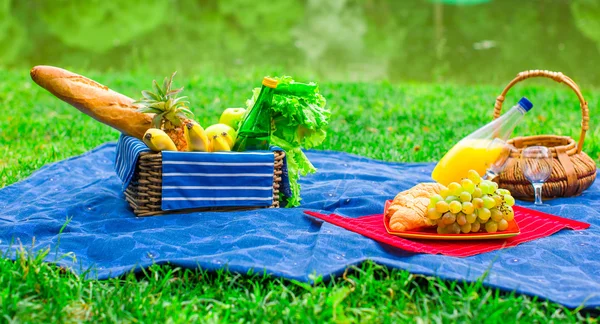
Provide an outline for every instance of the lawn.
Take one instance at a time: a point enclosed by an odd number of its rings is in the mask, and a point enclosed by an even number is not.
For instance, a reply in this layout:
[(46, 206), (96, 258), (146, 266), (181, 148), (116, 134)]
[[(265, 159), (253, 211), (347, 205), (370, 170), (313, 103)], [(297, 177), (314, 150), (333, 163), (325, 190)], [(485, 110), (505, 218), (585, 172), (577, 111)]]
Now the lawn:
[[(280, 321), (423, 321), (448, 322), (452, 321), (501, 322), (509, 321), (570, 322), (585, 320), (596, 322), (597, 311), (568, 310), (559, 305), (529, 297), (486, 288), (480, 282), (468, 284), (415, 275), (399, 270), (391, 270), (369, 262), (349, 269), (345, 275), (326, 282), (318, 280), (312, 285), (272, 278), (261, 274), (243, 274), (184, 270), (165, 266), (154, 266), (143, 273), (104, 281), (86, 280), (40, 261), (44, 255), (23, 256), (16, 262), (0, 259), (0, 311), (5, 321), (148, 321), (167, 321), (186, 322), (194, 320), (275, 322)], [(503, 85), (470, 86), (437, 84), (395, 84), (379, 83), (321, 83), (320, 89), (333, 113), (328, 137), (321, 148), (349, 152), (387, 161), (416, 162), (434, 162), (458, 140), (491, 119), (493, 104)], [(108, 141), (115, 141), (119, 133), (78, 112), (34, 84), (26, 72), (0, 71), (0, 152), (0, 188), (25, 178), (43, 165), (80, 154)], [(566, 88), (546, 82), (532, 82), (512, 89), (505, 102), (510, 107), (524, 94), (535, 104), (534, 109), (514, 133), (519, 135), (546, 134), (568, 135), (577, 139), (581, 115), (575, 95)], [(202, 75), (179, 75), (175, 85), (184, 87), (200, 123), (207, 125), (214, 124), (223, 108), (242, 106), (263, 75), (249, 74), (227, 78)], [(101, 74), (92, 72), (85, 74), (120, 92), (136, 98), (157, 76), (142, 72)], [(584, 150), (598, 163), (600, 157), (600, 131), (595, 127), (600, 121), (595, 111), (600, 99), (600, 90), (583, 89), (591, 109), (590, 126)]]

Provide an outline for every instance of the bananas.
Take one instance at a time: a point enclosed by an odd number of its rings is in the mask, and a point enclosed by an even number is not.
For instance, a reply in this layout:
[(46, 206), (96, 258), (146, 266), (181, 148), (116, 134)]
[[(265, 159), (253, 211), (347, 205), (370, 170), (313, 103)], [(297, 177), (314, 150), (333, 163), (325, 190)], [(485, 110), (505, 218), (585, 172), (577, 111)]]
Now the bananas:
[(228, 142), (227, 139), (228, 135), (225, 131), (220, 135), (214, 135), (212, 139), (212, 151), (215, 152), (231, 151), (231, 147)]
[(143, 137), (143, 141), (151, 150), (159, 152), (160, 151), (177, 151), (176, 146), (169, 136), (163, 131), (159, 129), (153, 128), (149, 128), (145, 133)]
[(188, 151), (211, 152), (210, 146), (210, 142), (207, 136), (203, 127), (194, 121), (189, 121), (184, 126), (184, 135), (188, 145)]
[[(188, 151), (203, 152), (218, 152), (231, 151), (234, 141), (232, 137), (226, 132), (216, 135), (209, 139), (203, 127), (194, 121), (190, 121), (185, 123), (183, 128), (184, 132), (184, 136), (187, 143)], [(176, 145), (174, 143), (171, 139), (163, 130), (155, 128), (149, 128), (143, 136), (143, 141), (151, 150), (159, 152), (162, 151), (177, 151)]]
[(222, 138), (225, 139), (225, 140), (230, 148), (232, 148), (234, 145), (234, 140), (229, 133), (225, 132), (222, 132), (221, 135)]

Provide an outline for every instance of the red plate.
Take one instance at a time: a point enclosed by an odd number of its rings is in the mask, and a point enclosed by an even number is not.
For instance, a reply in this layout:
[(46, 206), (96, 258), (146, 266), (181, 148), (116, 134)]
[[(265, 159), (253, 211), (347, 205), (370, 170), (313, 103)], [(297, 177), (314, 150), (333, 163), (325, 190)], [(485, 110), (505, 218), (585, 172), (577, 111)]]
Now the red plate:
[(390, 229), (385, 215), (392, 201), (392, 200), (386, 201), (383, 216), (384, 226), (389, 234), (405, 238), (437, 240), (470, 240), (493, 239), (500, 239), (512, 237), (520, 234), (520, 230), (515, 220), (510, 221), (507, 229), (501, 232), (491, 233), (484, 232), (463, 234), (438, 234), (435, 227), (424, 228), (416, 230), (400, 232), (401, 231), (395, 231)]

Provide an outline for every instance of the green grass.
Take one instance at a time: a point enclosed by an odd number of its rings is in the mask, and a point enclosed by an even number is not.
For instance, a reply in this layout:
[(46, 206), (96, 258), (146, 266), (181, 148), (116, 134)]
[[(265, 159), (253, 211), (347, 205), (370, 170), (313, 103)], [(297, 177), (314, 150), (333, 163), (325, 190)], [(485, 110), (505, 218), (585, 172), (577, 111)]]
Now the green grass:
[[(348, 321), (503, 322), (507, 321), (570, 322), (585, 320), (596, 323), (596, 313), (567, 309), (554, 303), (486, 288), (479, 282), (468, 284), (414, 275), (368, 263), (349, 269), (346, 275), (325, 283), (320, 281), (313, 285), (292, 282), (256, 274), (238, 274), (221, 271), (211, 273), (155, 265), (142, 274), (103, 281), (85, 280), (41, 261), (43, 254), (35, 256), (22, 255), (16, 262), (0, 258), (0, 312), (3, 320), (28, 321), (164, 321), (187, 322), (192, 320), (273, 322), (280, 321), (316, 322), (329, 321), (344, 322)], [(500, 92), (501, 86), (470, 86), (381, 83), (322, 83), (320, 88), (333, 112), (329, 136), (322, 148), (349, 152), (389, 161), (436, 161), (456, 141), (490, 119), (495, 96)], [(83, 115), (33, 84), (26, 73), (0, 71), (0, 188), (26, 177), (43, 165), (79, 154), (118, 137), (117, 132)], [(527, 95), (535, 105), (534, 111), (514, 133), (519, 135), (542, 134), (579, 135), (580, 114), (576, 98), (568, 89), (552, 85), (536, 84), (514, 88), (505, 102), (510, 106), (522, 95)], [(201, 76), (180, 76), (175, 85), (185, 87), (199, 121), (205, 125), (215, 123), (222, 108), (242, 105), (262, 75), (252, 74), (231, 79)], [(108, 74), (88, 73), (92, 78), (134, 98), (158, 76), (143, 74)], [(600, 119), (592, 111), (585, 151), (597, 161), (600, 153), (598, 123)], [(583, 90), (590, 107), (598, 107), (600, 92)]]

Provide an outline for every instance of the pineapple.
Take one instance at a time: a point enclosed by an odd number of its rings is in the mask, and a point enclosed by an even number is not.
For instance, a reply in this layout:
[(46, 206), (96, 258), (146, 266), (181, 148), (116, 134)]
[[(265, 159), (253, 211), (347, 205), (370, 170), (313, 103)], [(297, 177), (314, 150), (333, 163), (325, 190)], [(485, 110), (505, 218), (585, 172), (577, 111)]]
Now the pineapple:
[(193, 114), (187, 107), (188, 102), (186, 101), (187, 97), (176, 97), (184, 88), (171, 90), (172, 82), (176, 72), (174, 72), (169, 79), (165, 77), (162, 88), (154, 79), (153, 84), (153, 92), (146, 90), (142, 91), (143, 98), (134, 103), (139, 105), (138, 112), (154, 114), (152, 121), (152, 128), (162, 129), (173, 141), (179, 151), (187, 151), (187, 143), (184, 136), (183, 126)]

